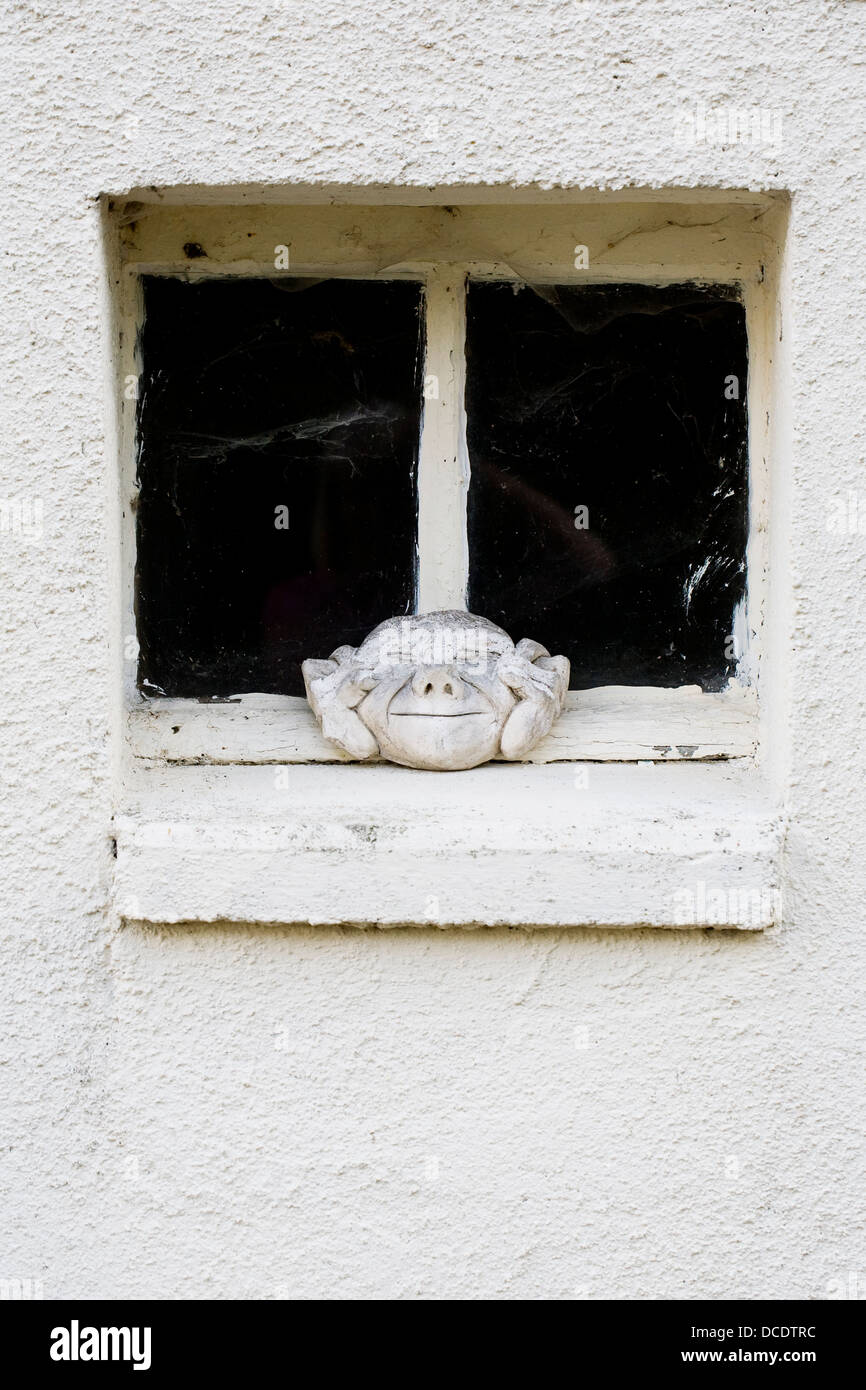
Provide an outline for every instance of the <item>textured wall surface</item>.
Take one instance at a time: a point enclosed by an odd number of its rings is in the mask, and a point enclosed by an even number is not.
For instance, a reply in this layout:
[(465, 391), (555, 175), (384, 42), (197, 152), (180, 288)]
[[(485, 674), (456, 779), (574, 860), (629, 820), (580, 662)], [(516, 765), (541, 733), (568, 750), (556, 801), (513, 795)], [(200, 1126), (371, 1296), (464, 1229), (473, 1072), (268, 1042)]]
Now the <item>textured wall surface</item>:
[[(3, 722), (0, 1025), (0, 1277), (42, 1279), (46, 1296), (827, 1297), (863, 1269), (864, 821), (865, 534), (831, 534), (824, 523), (834, 494), (860, 493), (866, 527), (864, 344), (866, 316), (866, 4), (651, 1), (420, 4), (211, 2), (206, 5), (11, 2), (2, 16), (3, 142), (2, 499), (45, 503), (42, 538), (6, 524), (0, 537)], [(792, 203), (786, 278), (790, 494), (781, 517), (793, 580), (785, 921), (768, 933), (413, 931), (119, 927), (111, 917), (112, 728), (117, 726), (114, 475), (105, 340), (107, 305), (97, 195), (141, 186), (297, 183), (790, 189)], [(782, 116), (778, 143), (684, 144), (673, 138), (678, 113), (696, 107), (762, 108)]]

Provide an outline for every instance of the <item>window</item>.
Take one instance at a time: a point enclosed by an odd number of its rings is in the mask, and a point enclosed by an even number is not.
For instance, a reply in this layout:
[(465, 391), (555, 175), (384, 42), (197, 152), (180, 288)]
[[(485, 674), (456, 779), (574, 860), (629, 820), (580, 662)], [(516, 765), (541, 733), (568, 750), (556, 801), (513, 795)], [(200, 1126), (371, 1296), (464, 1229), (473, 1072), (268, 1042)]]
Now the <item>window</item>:
[(721, 688), (737, 669), (731, 641), (735, 610), (744, 601), (747, 534), (746, 330), (743, 307), (731, 286), (513, 285), (503, 283), (469, 284), (467, 413), (471, 478), (469, 496), (469, 606), (510, 630), (537, 634), (547, 647), (570, 657), (572, 689), (616, 684)]
[(124, 634), (130, 733), (137, 754), (195, 761), (333, 761), (303, 699), (298, 660), (352, 641), (391, 614), (465, 606), (570, 657), (573, 685), (562, 717), (531, 760), (674, 760), (752, 756), (757, 746), (768, 543), (769, 397), (780, 208), (756, 197), (714, 206), (590, 202), (580, 207), (128, 207), (118, 211), (123, 440), (126, 462), (128, 614)]
[[(134, 684), (158, 719), (162, 700), (257, 702), (259, 727), (287, 697), (301, 760), (332, 756), (306, 722), (298, 661), (358, 640), (378, 622), (396, 613), (464, 606), (570, 657), (574, 698), (537, 757), (736, 755), (754, 748), (753, 703), (760, 625), (754, 574), (762, 529), (748, 456), (762, 428), (750, 423), (749, 337), (762, 332), (755, 273), (707, 263), (702, 276), (688, 254), (665, 275), (568, 268), (578, 227), (559, 234), (558, 260), (546, 259), (539, 217), (512, 211), (527, 243), (513, 264), (490, 254), (498, 229), (486, 209), (380, 209), (375, 219), (380, 265), (357, 261), (366, 233), (357, 213), (302, 209), (291, 215), (297, 226), (320, 224), (322, 260), (299, 259), (287, 229), (230, 231), (222, 244), (256, 238), (256, 259), (216, 263), (206, 252), (215, 210), (194, 210), (195, 236), (147, 216), (145, 248), (126, 232), (138, 338), (134, 505), (137, 513), (131, 589), (139, 651)], [(608, 706), (616, 720), (655, 722), (652, 744), (608, 726)], [(421, 256), (387, 261), (391, 242), (405, 250), (407, 220)], [(236, 756), (258, 760), (249, 728)], [(451, 245), (462, 230), (472, 247)], [(292, 265), (277, 270), (280, 247)], [(209, 734), (195, 756), (210, 756)], [(714, 707), (697, 693), (719, 695)]]
[[(302, 695), (299, 661), (360, 641), (383, 619), (417, 607), (417, 466), (424, 370), (424, 296), (418, 282), (302, 279), (197, 281), (145, 278), (137, 544), (137, 608), (142, 689), (167, 696), (224, 696), (255, 691)], [(743, 306), (730, 286), (566, 286), (469, 280), (466, 407), (468, 446), (468, 606), (516, 636), (531, 635), (571, 661), (572, 689), (616, 684), (721, 688), (737, 668), (731, 640), (735, 609), (744, 601), (747, 530), (746, 338)], [(425, 387), (435, 412), (439, 381), (428, 372)]]
[(255, 691), (303, 695), (300, 660), (325, 655), (344, 643), (358, 644), (384, 617), (411, 611), (414, 600), (417, 450), (421, 411), (421, 285), (400, 281), (204, 280), (146, 277), (144, 284), (143, 381), (140, 390), (136, 584), (141, 686), (148, 693), (175, 696), (224, 696)]

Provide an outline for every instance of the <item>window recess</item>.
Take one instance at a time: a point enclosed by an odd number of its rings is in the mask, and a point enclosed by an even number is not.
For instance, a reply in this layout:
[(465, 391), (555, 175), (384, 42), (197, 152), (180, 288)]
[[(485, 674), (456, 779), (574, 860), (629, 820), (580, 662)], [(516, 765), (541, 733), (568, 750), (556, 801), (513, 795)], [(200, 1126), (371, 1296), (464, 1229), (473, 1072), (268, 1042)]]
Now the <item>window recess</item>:
[[(121, 374), (138, 385), (137, 408), (123, 397), (128, 602), (125, 635), (137, 634), (139, 660), (126, 666), (127, 726), (135, 756), (175, 763), (336, 762), (342, 756), (322, 738), (302, 696), (298, 661), (352, 642), (393, 613), (466, 607), (570, 657), (573, 681), (565, 713), (531, 761), (687, 761), (751, 757), (759, 746), (758, 696), (764, 598), (772, 236), (771, 202), (704, 206), (597, 204), (575, 207), (145, 208), (121, 226)], [(277, 247), (286, 248), (288, 269), (275, 268)]]

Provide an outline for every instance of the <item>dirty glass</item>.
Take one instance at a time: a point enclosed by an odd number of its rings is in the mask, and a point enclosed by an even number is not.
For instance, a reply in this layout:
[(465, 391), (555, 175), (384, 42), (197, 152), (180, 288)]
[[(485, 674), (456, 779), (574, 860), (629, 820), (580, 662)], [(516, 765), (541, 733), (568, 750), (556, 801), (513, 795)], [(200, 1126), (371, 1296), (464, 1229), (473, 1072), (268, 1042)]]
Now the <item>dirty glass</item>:
[(626, 285), (573, 287), (474, 282), (467, 291), (467, 413), (471, 479), (469, 497), (470, 608), (503, 626), (516, 639), (529, 635), (572, 661), (572, 689), (609, 684), (673, 686), (690, 683), (717, 690), (735, 668), (732, 628), (735, 609), (744, 596), (747, 517), (746, 327), (743, 307), (732, 287)]
[(360, 640), (381, 620), (413, 609), (416, 542), (416, 479), (421, 397), (421, 289), (418, 283), (344, 280), (241, 279), (188, 282), (178, 278), (145, 277), (139, 389), (136, 600), (140, 687), (149, 694), (205, 698), (253, 691), (303, 694), (299, 661)]

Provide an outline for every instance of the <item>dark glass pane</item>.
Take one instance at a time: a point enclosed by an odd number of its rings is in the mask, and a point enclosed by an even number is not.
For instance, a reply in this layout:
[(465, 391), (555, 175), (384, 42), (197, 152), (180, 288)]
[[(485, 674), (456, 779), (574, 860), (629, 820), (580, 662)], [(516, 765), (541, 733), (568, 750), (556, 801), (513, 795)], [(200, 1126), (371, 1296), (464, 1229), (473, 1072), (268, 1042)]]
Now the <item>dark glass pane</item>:
[(361, 640), (379, 621), (413, 607), (416, 535), (416, 470), (421, 398), (421, 286), (410, 282), (263, 280), (187, 282), (151, 276), (145, 280), (142, 389), (140, 394), (137, 604), (141, 688), (151, 693), (198, 697), (255, 691), (303, 694), (299, 661)]
[(735, 607), (744, 595), (747, 522), (746, 332), (744, 310), (732, 288), (699, 286), (519, 287), (497, 282), (470, 284), (467, 307), (470, 589), (469, 608), (505, 627), (515, 640), (528, 636), (571, 658), (573, 689), (609, 684), (674, 686), (691, 682), (718, 689), (734, 668), (729, 639)]

